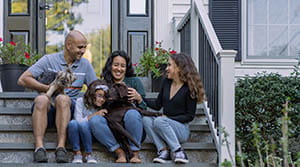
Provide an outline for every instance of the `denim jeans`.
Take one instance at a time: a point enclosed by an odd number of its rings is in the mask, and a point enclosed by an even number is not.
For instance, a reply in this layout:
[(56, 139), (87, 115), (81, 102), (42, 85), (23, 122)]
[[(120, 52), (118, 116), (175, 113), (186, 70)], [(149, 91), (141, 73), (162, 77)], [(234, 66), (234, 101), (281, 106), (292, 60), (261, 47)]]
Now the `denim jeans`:
[(90, 127), (88, 122), (79, 122), (75, 120), (71, 120), (68, 125), (68, 138), (72, 146), (74, 152), (75, 151), (79, 151), (80, 149), (80, 140), (81, 140), (85, 150), (85, 152), (90, 153), (92, 152), (92, 135)]
[(152, 140), (156, 147), (158, 151), (162, 150), (164, 148), (170, 148), (172, 152), (173, 152), (180, 148), (181, 146), (180, 142), (181, 143), (187, 141), (190, 133), (188, 124), (184, 124), (166, 117), (143, 117), (143, 120), (144, 128), (146, 132), (150, 139), (151, 140)]
[[(116, 149), (120, 147), (119, 142), (118, 144), (112, 132), (109, 127), (106, 119), (102, 116), (97, 115), (92, 117), (89, 121), (90, 126), (93, 134), (95, 138), (111, 152), (115, 151)], [(140, 113), (136, 110), (135, 109), (131, 109), (126, 112), (126, 113), (123, 119), (125, 128), (140, 146), (141, 144), (143, 130), (142, 117)], [(130, 141), (129, 142), (129, 146), (132, 151), (137, 151), (141, 149), (137, 147)]]

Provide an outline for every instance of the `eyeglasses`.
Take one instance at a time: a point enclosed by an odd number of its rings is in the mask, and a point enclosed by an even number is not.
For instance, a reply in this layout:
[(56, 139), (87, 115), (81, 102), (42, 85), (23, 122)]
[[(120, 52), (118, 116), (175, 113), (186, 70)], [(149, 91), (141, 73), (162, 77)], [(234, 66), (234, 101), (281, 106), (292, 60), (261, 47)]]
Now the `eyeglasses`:
[(97, 98), (101, 98), (105, 99), (105, 96), (100, 94), (96, 94), (95, 97)]

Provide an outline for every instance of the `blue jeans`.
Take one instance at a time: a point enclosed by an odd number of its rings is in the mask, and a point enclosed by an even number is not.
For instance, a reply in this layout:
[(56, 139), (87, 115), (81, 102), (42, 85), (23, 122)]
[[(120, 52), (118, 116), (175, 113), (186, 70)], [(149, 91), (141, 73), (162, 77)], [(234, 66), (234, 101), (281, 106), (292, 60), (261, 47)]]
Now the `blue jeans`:
[[(97, 115), (92, 117), (89, 121), (90, 126), (93, 134), (95, 138), (111, 152), (113, 152), (120, 147), (119, 142), (118, 144), (111, 130), (108, 125), (107, 120), (102, 116)], [(129, 133), (135, 140), (139, 145), (140, 147), (142, 138), (143, 130), (142, 117), (141, 115), (138, 111), (134, 109), (129, 109), (126, 113), (123, 119), (125, 128)], [(132, 151), (136, 151), (140, 150), (140, 148), (135, 146), (130, 140), (129, 142), (129, 146)]]
[(163, 150), (161, 149), (169, 147), (173, 153), (174, 152), (181, 147), (181, 143), (187, 141), (190, 133), (188, 124), (184, 124), (166, 117), (143, 117), (143, 120), (144, 128), (147, 134), (151, 140), (152, 140), (156, 147), (158, 151)]
[(79, 122), (75, 120), (71, 120), (68, 125), (68, 137), (71, 144), (73, 148), (73, 151), (79, 151), (80, 149), (80, 140), (81, 140), (84, 147), (86, 153), (91, 153), (92, 151), (92, 135), (90, 127), (88, 122)]

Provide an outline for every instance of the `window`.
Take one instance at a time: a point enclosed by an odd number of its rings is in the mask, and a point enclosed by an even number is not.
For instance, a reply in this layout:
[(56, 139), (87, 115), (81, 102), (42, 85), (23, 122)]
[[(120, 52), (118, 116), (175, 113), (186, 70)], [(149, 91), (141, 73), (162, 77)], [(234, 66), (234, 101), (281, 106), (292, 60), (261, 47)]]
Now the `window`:
[(10, 0), (9, 3), (9, 15), (29, 15), (29, 1), (27, 0)]
[(129, 8), (130, 9), (127, 9), (128, 14), (129, 16), (131, 15), (135, 16), (139, 15), (141, 16), (145, 16), (147, 15), (147, 11), (146, 8), (147, 10), (146, 3), (147, 5), (147, 0), (127, 0)]
[(283, 59), (298, 58), (300, 51), (300, 0), (248, 0), (247, 3), (247, 59)]

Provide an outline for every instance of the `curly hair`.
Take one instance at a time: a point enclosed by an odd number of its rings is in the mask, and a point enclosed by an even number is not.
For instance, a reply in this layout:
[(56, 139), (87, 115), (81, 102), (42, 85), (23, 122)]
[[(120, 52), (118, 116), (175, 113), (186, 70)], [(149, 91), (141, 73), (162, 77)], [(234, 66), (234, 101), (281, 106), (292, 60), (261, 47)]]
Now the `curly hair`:
[(113, 59), (118, 56), (120, 56), (124, 58), (126, 62), (126, 68), (125, 77), (131, 77), (135, 76), (134, 70), (132, 66), (132, 62), (130, 57), (129, 57), (125, 51), (121, 50), (117, 50), (117, 51), (112, 52), (110, 56), (108, 58), (102, 71), (101, 78), (102, 78), (109, 84), (113, 84), (114, 82), (112, 74), (112, 67)]
[(202, 103), (204, 101), (205, 93), (203, 85), (199, 74), (191, 57), (183, 53), (176, 53), (178, 54), (173, 54), (169, 57), (175, 62), (176, 65), (179, 69), (179, 77), (182, 82), (187, 84), (191, 93), (191, 95), (190, 93), (191, 98), (196, 98), (198, 103)]
[[(87, 90), (84, 95), (83, 98), (84, 103), (87, 108), (91, 109), (91, 108), (95, 109), (100, 108), (94, 104), (94, 102), (96, 99), (96, 87), (99, 85), (104, 85), (108, 86), (107, 85), (106, 81), (98, 79), (94, 81), (89, 84)], [(106, 98), (108, 96), (106, 92), (105, 95)]]

